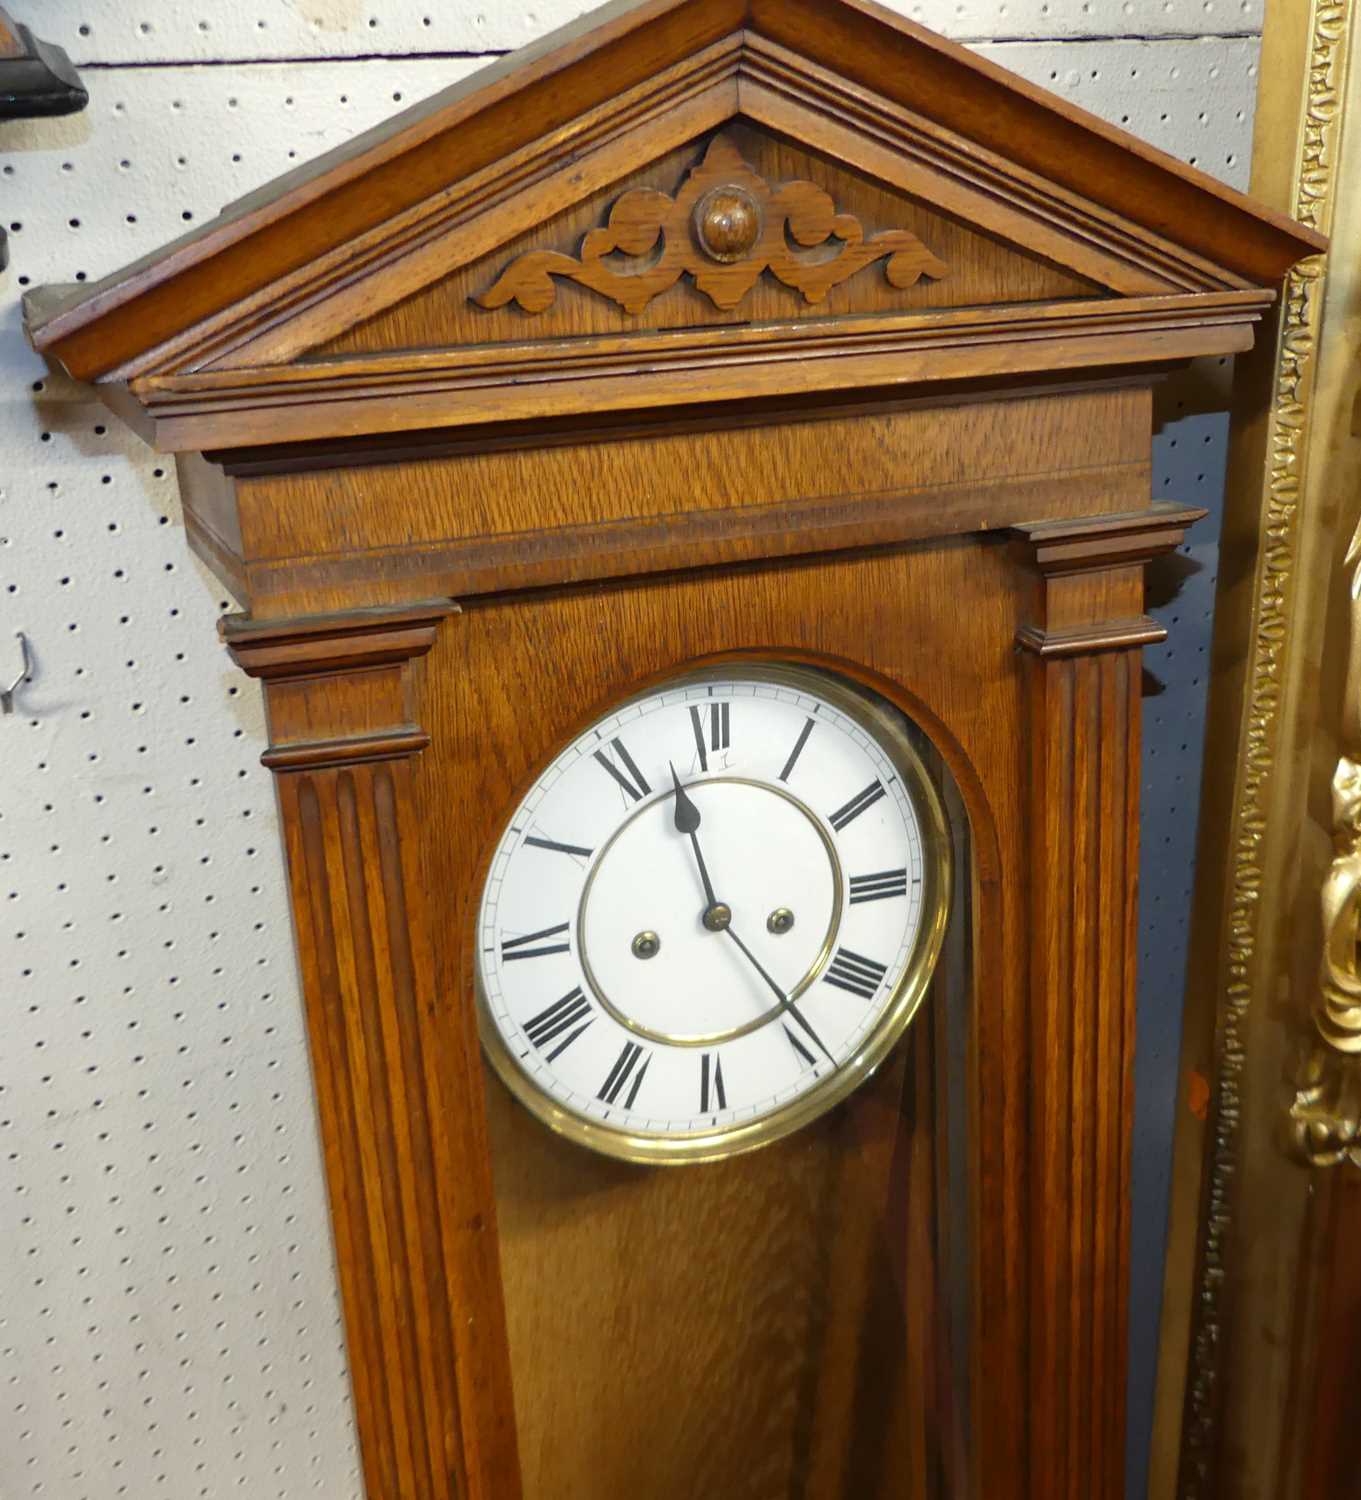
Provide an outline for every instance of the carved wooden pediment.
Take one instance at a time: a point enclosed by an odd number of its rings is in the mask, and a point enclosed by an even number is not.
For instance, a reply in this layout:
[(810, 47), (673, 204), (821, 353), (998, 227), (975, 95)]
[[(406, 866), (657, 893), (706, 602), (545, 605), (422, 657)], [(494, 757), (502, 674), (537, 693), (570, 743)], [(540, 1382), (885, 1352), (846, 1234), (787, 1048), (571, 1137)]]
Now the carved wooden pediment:
[(303, 172), (263, 189), (162, 253), (69, 296), (48, 292), (30, 301), (32, 338), (80, 377), (128, 390), (166, 447), (209, 447), (501, 421), (707, 399), (736, 399), (1116, 363), (1145, 351), (1175, 357), (1245, 346), (1271, 286), (1302, 246), (1301, 232), (1218, 184), (908, 22), (852, 0), (653, 0), (571, 28), (459, 84)]
[[(735, 321), (765, 327), (794, 320), (806, 325), (851, 316), (1110, 297), (1109, 288), (989, 236), (847, 166), (742, 121), (734, 121), (637, 169), (310, 349), (309, 355), (383, 352), (435, 344), (450, 347), (731, 326)], [(732, 202), (726, 212), (760, 228), (749, 249), (722, 258), (707, 247), (697, 212)]]
[(839, 212), (831, 195), (810, 181), (797, 180), (773, 186), (748, 166), (731, 140), (719, 134), (710, 143), (701, 162), (689, 171), (674, 197), (649, 189), (633, 189), (615, 200), (605, 225), (587, 233), (576, 256), (552, 250), (528, 251), (516, 257), (490, 287), (472, 300), (490, 310), (514, 300), (526, 313), (542, 313), (556, 299), (555, 277), (568, 278), (615, 302), (628, 313), (637, 314), (686, 274), (719, 310), (735, 309), (766, 271), (814, 305), (823, 302), (829, 290), (881, 259), (888, 282), (895, 288), (911, 287), (923, 276), (940, 281), (950, 268), (908, 229), (889, 229), (868, 235), (857, 215)]

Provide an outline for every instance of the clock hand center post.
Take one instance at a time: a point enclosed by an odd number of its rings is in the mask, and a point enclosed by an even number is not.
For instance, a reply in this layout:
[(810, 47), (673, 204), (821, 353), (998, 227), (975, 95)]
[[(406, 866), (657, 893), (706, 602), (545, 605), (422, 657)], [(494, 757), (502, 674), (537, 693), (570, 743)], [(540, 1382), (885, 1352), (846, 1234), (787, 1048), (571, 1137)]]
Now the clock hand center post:
[(835, 1067), (837, 1062), (810, 1023), (731, 926), (731, 909), (724, 903), (717, 901), (697, 837), (701, 816), (699, 809), (683, 788), (673, 763), (669, 763), (675, 790), (675, 808), (674, 821), (676, 829), (689, 837), (695, 855), (708, 904), (700, 920), (709, 931), (726, 931), (777, 998), (781, 1008), (789, 1013)]

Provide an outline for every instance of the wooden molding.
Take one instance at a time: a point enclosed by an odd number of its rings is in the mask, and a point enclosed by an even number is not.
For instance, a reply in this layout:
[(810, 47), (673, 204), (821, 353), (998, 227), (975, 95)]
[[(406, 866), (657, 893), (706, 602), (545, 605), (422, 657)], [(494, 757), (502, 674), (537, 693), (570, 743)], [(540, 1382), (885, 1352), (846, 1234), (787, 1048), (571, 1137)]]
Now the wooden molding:
[[(730, 565), (999, 529), (1046, 512), (1055, 517), (1132, 513), (1148, 493), (1148, 379), (1118, 378), (1010, 386), (999, 392), (941, 389), (930, 399), (868, 394), (796, 408), (787, 403), (714, 404), (634, 425), (611, 421), (428, 431), (406, 447), (393, 440), (244, 451), (219, 456), (232, 478), (228, 488), (196, 483), (186, 495), (186, 515), (202, 512), (219, 534), (234, 534), (241, 596), (258, 615), (289, 617), (311, 608), (339, 609), (373, 599), (375, 569), (388, 599), (457, 598), (710, 566)], [(689, 476), (696, 467), (708, 477), (698, 490)]]
[(482, 1131), (481, 1080), (471, 1010), (441, 998), (435, 986), (426, 895), (420, 875), (411, 802), (410, 757), (293, 768), (279, 777), (278, 789), (323, 1140), (367, 1493), (376, 1500), (515, 1500), (519, 1487), (490, 1167)]
[(740, 117), (783, 137), (799, 140), (852, 172), (870, 170), (883, 185), (937, 207), (995, 240), (1069, 269), (1073, 275), (1122, 296), (1249, 288), (1251, 282), (1111, 213), (879, 96), (870, 96), (827, 69), (748, 36), (719, 44), (577, 120), (571, 130), (522, 151), (395, 221), (387, 222), (340, 253), (322, 259), (104, 377), (121, 378), (158, 371), (279, 365), (329, 341), (382, 307), (454, 273), (459, 267), (543, 222), (548, 214), (618, 181), (641, 159), (654, 159)]
[(1142, 612), (1144, 564), (1180, 545), (1187, 528), (1207, 513), (1203, 509), (1156, 501), (1147, 511), (1074, 519), (1059, 519), (1011, 526), (1007, 530), (1038, 577), (1030, 618), (1017, 632), (1017, 645), (1030, 655), (1054, 661), (1116, 650), (1129, 651), (1164, 638), (1166, 631)]
[(577, 414), (823, 393), (862, 387), (904, 386), (1050, 371), (1162, 366), (1201, 355), (1246, 349), (1271, 293), (1247, 291), (828, 319), (814, 323), (757, 325), (313, 360), (294, 365), (142, 377), (132, 387), (154, 424), (156, 444), (169, 451), (210, 449), (499, 422), (555, 419)]
[(1007, 530), (1027, 547), (1035, 566), (1048, 577), (1146, 562), (1181, 545), (1187, 528), (1208, 514), (1203, 508), (1158, 500), (1145, 511), (1078, 519), (1059, 519), (1011, 525)]
[(440, 621), (459, 610), (454, 601), (444, 600), (398, 606), (356, 610), (333, 615), (261, 621), (241, 616), (225, 616), (219, 623), (219, 633), (237, 665), (250, 675), (272, 681), (330, 674), (404, 662), (428, 652), (434, 643)]
[(1022, 627), (1017, 634), (1017, 642), (1024, 649), (1042, 657), (1085, 655), (1095, 652), (1154, 644), (1167, 638), (1167, 630), (1151, 617), (1143, 615), (1124, 620), (1115, 620), (1098, 624), (1048, 631), (1030, 625)]
[(275, 772), (332, 767), (411, 757), (429, 747), (429, 736), (424, 730), (413, 728), (360, 736), (296, 742), (267, 750), (261, 757), (262, 763)]

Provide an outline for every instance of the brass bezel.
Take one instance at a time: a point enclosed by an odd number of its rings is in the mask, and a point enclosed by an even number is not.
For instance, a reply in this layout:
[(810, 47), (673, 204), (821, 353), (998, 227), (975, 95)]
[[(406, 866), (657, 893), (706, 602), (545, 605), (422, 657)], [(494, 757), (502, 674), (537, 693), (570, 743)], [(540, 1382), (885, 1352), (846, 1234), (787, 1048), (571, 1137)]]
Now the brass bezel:
[[(913, 952), (894, 991), (860, 1049), (835, 1072), (786, 1105), (756, 1120), (665, 1136), (616, 1129), (568, 1110), (540, 1090), (519, 1066), (490, 1013), (478, 964), (474, 975), (479, 1030), (484, 1050), (499, 1078), (522, 1105), (556, 1134), (604, 1155), (636, 1164), (681, 1165), (722, 1160), (770, 1145), (819, 1118), (851, 1095), (885, 1060), (916, 1015), (939, 960), (947, 924), (953, 880), (953, 852), (942, 796), (905, 726), (912, 723), (904, 712), (827, 667), (731, 657), (695, 670), (681, 670), (601, 711), (600, 717), (685, 684), (737, 679), (775, 682), (813, 692), (857, 722), (872, 737), (896, 767), (920, 820), (925, 862), (922, 893), (922, 918)], [(563, 741), (541, 763), (546, 766), (563, 749)], [(504, 836), (509, 819), (497, 831), (495, 848)]]

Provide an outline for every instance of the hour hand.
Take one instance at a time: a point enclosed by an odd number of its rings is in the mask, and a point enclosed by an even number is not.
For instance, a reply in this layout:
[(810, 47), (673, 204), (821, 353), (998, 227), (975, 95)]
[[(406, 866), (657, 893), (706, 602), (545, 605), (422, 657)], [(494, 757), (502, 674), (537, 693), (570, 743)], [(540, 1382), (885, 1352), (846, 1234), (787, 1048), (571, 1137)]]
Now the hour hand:
[(726, 927), (732, 915), (726, 904), (718, 901), (702, 854), (696, 832), (700, 825), (700, 810), (684, 791), (673, 763), (669, 763), (675, 789), (675, 810), (674, 819), (676, 830), (689, 837), (705, 894), (706, 907), (700, 918), (709, 931), (721, 931)]
[(679, 832), (693, 836), (700, 826), (701, 818), (699, 809), (683, 788), (673, 763), (669, 763), (675, 791), (674, 825)]

